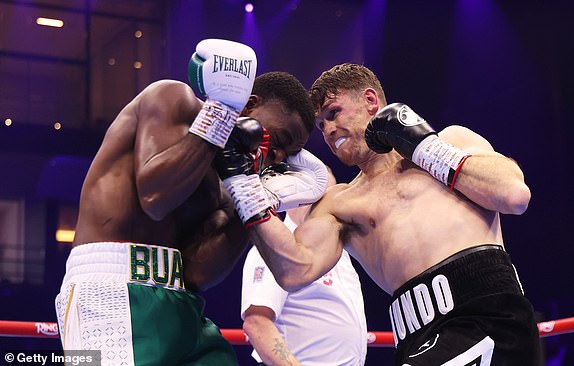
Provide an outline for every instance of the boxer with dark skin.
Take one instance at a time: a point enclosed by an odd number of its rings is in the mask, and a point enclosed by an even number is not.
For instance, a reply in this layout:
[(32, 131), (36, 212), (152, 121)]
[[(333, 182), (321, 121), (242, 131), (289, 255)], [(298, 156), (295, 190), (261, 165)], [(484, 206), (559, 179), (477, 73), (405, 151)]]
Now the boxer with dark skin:
[[(183, 252), (186, 286), (189, 290), (204, 290), (220, 282), (230, 271), (245, 248), (247, 236), (242, 223), (236, 216), (228, 194), (223, 188), (211, 161), (220, 149), (187, 130), (201, 108), (202, 102), (188, 85), (178, 81), (164, 80), (151, 84), (122, 110), (110, 127), (92, 164), (83, 185), (74, 245), (105, 241), (124, 241), (172, 246)], [(271, 149), (267, 163), (279, 162), (287, 155), (299, 151), (309, 136), (309, 110), (285, 112), (288, 107), (280, 100), (266, 100), (268, 96), (252, 95), (242, 113), (260, 121), (272, 135), (271, 142), (278, 141)], [(285, 73), (272, 73), (255, 81), (255, 93), (260, 83), (274, 79), (274, 85), (286, 80), (293, 82)], [(300, 94), (296, 96), (304, 101), (306, 95)]]
[[(190, 83), (207, 99), (201, 100), (188, 84), (173, 80), (163, 80), (152, 83), (124, 107), (110, 126), (90, 167), (82, 187), (76, 232), (60, 293), (55, 300), (63, 349), (101, 350), (103, 364), (237, 365), (237, 360), (232, 347), (221, 335), (217, 327), (203, 315), (204, 300), (194, 293), (215, 286), (227, 276), (247, 246), (246, 231), (215, 169), (214, 158), (224, 150), (228, 141), (239, 141), (249, 134), (263, 138), (263, 126), (268, 130), (271, 144), (262, 165), (282, 161), (287, 155), (297, 153), (305, 143), (313, 127), (312, 107), (306, 90), (296, 78), (288, 73), (274, 72), (255, 77), (256, 56), (248, 46), (220, 39), (200, 41), (190, 62)], [(213, 68), (214, 59), (224, 60), (226, 67)], [(226, 66), (242, 65), (241, 69)]]

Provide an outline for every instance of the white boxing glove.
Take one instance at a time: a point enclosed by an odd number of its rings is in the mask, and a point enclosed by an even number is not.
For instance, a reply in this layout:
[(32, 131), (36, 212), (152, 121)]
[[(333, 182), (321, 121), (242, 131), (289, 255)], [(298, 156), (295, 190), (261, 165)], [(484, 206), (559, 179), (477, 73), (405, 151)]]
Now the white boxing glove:
[(299, 153), (289, 156), (286, 160), (285, 169), (275, 169), (272, 167), (267, 168), (262, 174), (261, 179), (263, 186), (268, 191), (268, 198), (275, 212), (280, 212), (306, 205), (312, 204), (320, 199), (325, 192), (328, 185), (328, 171), (326, 166), (321, 160), (303, 148)]
[(200, 112), (191, 125), (189, 131), (223, 149), (236, 120), (246, 104), (251, 94), (256, 73), (257, 61), (255, 53), (251, 47), (237, 42), (219, 39), (206, 39), (197, 44), (196, 51), (192, 56), (188, 64), (188, 76), (191, 86), (207, 98)]

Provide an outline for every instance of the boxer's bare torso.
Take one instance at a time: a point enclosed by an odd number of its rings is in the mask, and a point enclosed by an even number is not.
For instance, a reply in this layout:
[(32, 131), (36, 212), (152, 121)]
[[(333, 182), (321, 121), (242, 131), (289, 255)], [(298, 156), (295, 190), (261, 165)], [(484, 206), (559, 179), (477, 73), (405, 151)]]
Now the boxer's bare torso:
[[(382, 289), (391, 294), (407, 281), (453, 254), (467, 248), (484, 244), (503, 244), (499, 213), (518, 213), (526, 209), (520, 197), (522, 190), (513, 188), (522, 186), (521, 174), (511, 160), (495, 152), (486, 140), (464, 127), (452, 126), (440, 132), (441, 138), (473, 154), (466, 162), (467, 173), (459, 181), (458, 189), (453, 191), (424, 171), (394, 151), (386, 154), (377, 154), (364, 149), (358, 150), (348, 143), (337, 146), (337, 155), (341, 160), (353, 162), (361, 168), (360, 174), (349, 184), (340, 184), (330, 188), (322, 199), (316, 203), (303, 224), (298, 227), (293, 237), (275, 221), (257, 226), (258, 247), (281, 285), (288, 290), (295, 290), (331, 268), (338, 259), (343, 248), (359, 261), (369, 275)], [(506, 167), (493, 174), (494, 180), (488, 181), (483, 178), (494, 163)], [(481, 179), (474, 179), (473, 170), (481, 173)], [(517, 183), (501, 185), (500, 180)], [(272, 243), (270, 248), (264, 243)]]
[[(150, 85), (123, 109), (110, 127), (85, 179), (81, 194), (79, 218), (77, 223), (74, 245), (95, 242), (127, 242), (151, 244), (177, 248), (184, 253), (184, 260), (190, 261), (199, 269), (198, 260), (217, 268), (215, 260), (221, 257), (223, 267), (228, 265), (226, 255), (217, 256), (207, 245), (200, 249), (200, 244), (207, 243), (206, 237), (222, 233), (225, 227), (235, 225), (235, 247), (243, 249), (245, 240), (240, 223), (235, 219), (232, 206), (211, 162), (216, 151), (215, 147), (196, 136), (188, 133), (189, 126), (201, 108), (201, 102), (186, 84), (175, 81), (164, 80)], [(193, 278), (189, 264), (186, 268), (188, 280)], [(198, 250), (203, 250), (203, 256), (198, 255)]]
[[(321, 203), (341, 224), (345, 248), (356, 258), (379, 286), (390, 294), (408, 280), (449, 256), (465, 248), (486, 243), (497, 243), (502, 245), (502, 236), (498, 213), (484, 209), (459, 194), (445, 190), (444, 185), (394, 152), (394, 157), (389, 159), (389, 168), (380, 171), (375, 167), (370, 174), (361, 173), (352, 183), (337, 186), (328, 192)], [(456, 197), (446, 198), (448, 194)]]

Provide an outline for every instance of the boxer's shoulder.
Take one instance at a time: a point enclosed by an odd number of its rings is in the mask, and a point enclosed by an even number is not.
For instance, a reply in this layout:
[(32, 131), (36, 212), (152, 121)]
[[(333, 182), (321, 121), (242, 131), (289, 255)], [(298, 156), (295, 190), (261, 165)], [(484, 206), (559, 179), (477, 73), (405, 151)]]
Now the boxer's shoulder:
[(177, 103), (183, 100), (188, 100), (189, 102), (198, 103), (199, 106), (202, 101), (199, 100), (190, 86), (178, 80), (164, 79), (151, 83), (135, 98), (151, 102), (154, 101), (170, 101), (173, 103)]
[(202, 101), (196, 96), (191, 88), (185, 83), (175, 80), (162, 80), (152, 83), (147, 87), (129, 104), (123, 109), (126, 111), (133, 110), (139, 118), (155, 117), (164, 116), (163, 120), (180, 121), (187, 125), (195, 118), (202, 106)]

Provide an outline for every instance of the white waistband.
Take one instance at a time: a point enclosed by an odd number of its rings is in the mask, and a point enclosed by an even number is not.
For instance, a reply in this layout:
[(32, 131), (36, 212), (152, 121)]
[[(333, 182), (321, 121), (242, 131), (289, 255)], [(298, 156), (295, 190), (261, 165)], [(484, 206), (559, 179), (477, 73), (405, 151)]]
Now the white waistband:
[(64, 285), (69, 282), (84, 282), (88, 281), (105, 282), (137, 283), (142, 285), (159, 286), (171, 289), (184, 290), (182, 259), (181, 253), (177, 249), (161, 246), (123, 242), (99, 242), (79, 245), (73, 248), (67, 260), (66, 267), (66, 273), (63, 281)]

